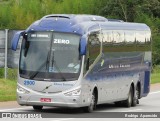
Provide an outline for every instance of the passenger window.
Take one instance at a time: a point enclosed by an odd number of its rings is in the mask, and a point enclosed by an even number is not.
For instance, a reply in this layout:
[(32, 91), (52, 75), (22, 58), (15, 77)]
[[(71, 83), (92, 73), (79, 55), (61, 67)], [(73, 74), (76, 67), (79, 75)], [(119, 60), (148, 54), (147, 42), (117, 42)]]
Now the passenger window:
[(112, 33), (112, 31), (103, 30), (103, 45), (104, 45), (112, 44), (113, 42), (113, 38), (114, 40)]
[(113, 39), (114, 37), (113, 41), (114, 39), (113, 43), (116, 44), (122, 44), (124, 41), (124, 32), (120, 31), (113, 31)]
[(103, 53), (112, 52), (118, 52), (123, 51), (124, 39), (124, 32), (120, 30), (114, 30), (116, 31), (112, 30), (103, 30)]
[(144, 44), (145, 42), (145, 38), (146, 40), (145, 36), (145, 32), (143, 31), (137, 31), (136, 34), (136, 40), (138, 44)]
[(93, 63), (96, 59), (100, 53), (101, 42), (100, 39), (100, 32), (98, 31), (94, 32), (93, 32), (90, 34), (88, 40), (89, 38), (89, 65), (93, 64)]
[(151, 49), (151, 36), (150, 32), (144, 31), (137, 31), (136, 33), (136, 37), (137, 43), (136, 44), (137, 48), (136, 46), (137, 50), (138, 51), (150, 51)]
[(102, 30), (103, 34), (103, 53), (106, 53), (111, 51), (113, 43), (114, 40), (112, 31), (110, 30)]
[(136, 35), (135, 31), (131, 30), (126, 30), (125, 33), (125, 39), (124, 46), (126, 51), (136, 51), (136, 43), (135, 45), (136, 41), (135, 33)]
[(135, 38), (135, 32), (133, 31), (125, 31), (125, 43), (128, 44), (135, 44), (136, 39)]

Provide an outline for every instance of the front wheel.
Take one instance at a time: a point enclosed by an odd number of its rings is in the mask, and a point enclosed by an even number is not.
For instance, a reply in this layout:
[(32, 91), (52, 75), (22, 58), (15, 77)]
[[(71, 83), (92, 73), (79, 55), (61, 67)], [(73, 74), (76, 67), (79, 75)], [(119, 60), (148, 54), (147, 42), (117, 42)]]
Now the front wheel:
[(43, 106), (33, 106), (33, 109), (36, 110), (42, 110)]
[(96, 107), (96, 100), (95, 93), (93, 91), (91, 101), (89, 106), (83, 108), (85, 112), (92, 113), (90, 112), (94, 112), (93, 111)]

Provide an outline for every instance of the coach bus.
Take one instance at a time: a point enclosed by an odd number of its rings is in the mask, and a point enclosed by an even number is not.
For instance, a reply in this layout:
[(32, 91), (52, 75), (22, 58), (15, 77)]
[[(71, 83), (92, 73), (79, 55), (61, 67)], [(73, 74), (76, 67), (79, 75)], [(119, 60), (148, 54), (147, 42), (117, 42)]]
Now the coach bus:
[(81, 108), (88, 112), (92, 112), (96, 107), (96, 105), (106, 103), (114, 103), (117, 105), (122, 105), (128, 107), (135, 106), (139, 103), (139, 99), (146, 96), (150, 90), (150, 75), (152, 63), (151, 60), (151, 30), (146, 24), (140, 23), (134, 23), (124, 22), (120, 20), (108, 19), (100, 16), (90, 15), (81, 15), (59, 14), (51, 14), (53, 15), (48, 15), (36, 21), (24, 31), (20, 31), (15, 34), (12, 40), (12, 50), (16, 50), (19, 40), (22, 40), (19, 63), (19, 70), (17, 86), (17, 100), (20, 105), (25, 106), (32, 106), (36, 110), (41, 110), (43, 106), (64, 107), (70, 107)]

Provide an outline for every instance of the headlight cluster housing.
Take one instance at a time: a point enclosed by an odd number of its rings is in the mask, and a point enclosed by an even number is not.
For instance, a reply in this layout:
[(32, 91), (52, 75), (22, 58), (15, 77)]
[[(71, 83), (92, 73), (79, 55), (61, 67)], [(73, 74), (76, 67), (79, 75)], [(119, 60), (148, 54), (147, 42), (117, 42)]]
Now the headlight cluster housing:
[(31, 93), (27, 90), (23, 88), (18, 85), (17, 88), (17, 92), (24, 94), (28, 94)]
[(81, 93), (81, 89), (80, 88), (66, 93), (63, 94), (66, 96), (79, 96)]

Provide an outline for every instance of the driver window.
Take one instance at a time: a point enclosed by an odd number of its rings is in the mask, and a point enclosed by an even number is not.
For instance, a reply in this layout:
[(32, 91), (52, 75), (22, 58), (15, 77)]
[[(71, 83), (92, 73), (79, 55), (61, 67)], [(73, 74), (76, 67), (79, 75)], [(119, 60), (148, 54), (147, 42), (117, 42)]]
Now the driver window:
[(100, 39), (100, 32), (98, 31), (94, 32), (92, 32), (89, 36), (89, 42), (88, 40), (89, 44), (89, 66), (92, 65), (100, 53), (100, 48), (101, 44)]

